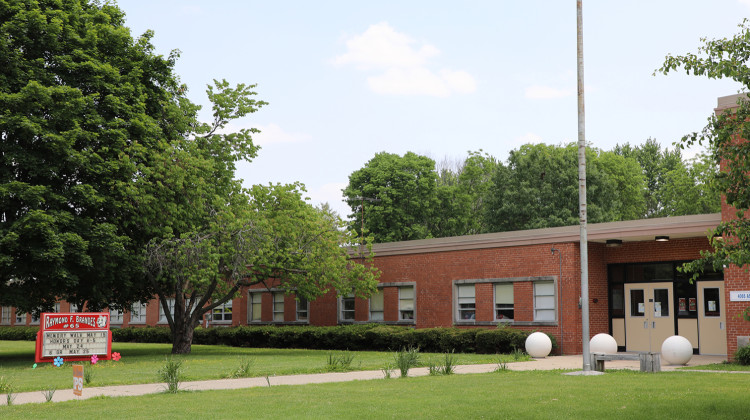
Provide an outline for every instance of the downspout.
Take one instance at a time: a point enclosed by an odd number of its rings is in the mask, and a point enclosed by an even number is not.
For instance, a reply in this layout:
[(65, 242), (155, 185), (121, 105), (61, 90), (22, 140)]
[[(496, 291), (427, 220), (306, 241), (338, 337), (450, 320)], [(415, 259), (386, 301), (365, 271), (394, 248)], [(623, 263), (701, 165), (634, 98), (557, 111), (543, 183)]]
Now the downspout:
[(553, 243), (551, 250), (552, 255), (556, 252), (558, 253), (559, 261), (559, 277), (558, 275), (559, 290), (560, 290), (558, 298), (559, 302), (558, 307), (560, 326), (561, 337), (560, 342), (560, 355), (564, 354), (563, 350), (564, 340), (564, 332), (563, 315), (564, 311), (562, 309), (563, 300), (562, 275), (562, 256), (560, 250), (555, 248)]

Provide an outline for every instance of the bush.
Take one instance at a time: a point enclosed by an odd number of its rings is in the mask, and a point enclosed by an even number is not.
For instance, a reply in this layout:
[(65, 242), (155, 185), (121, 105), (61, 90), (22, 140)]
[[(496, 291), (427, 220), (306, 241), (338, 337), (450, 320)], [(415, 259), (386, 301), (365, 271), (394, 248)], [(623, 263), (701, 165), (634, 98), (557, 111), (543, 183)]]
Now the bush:
[(35, 341), (39, 327), (32, 327), (20, 326), (18, 327), (0, 327), (0, 340), (27, 341)]
[[(462, 329), (445, 327), (418, 329), (412, 327), (377, 324), (356, 324), (324, 327), (310, 326), (276, 326), (270, 325), (203, 328), (199, 327), (194, 330), (193, 344), (222, 345), (241, 347), (289, 348), (354, 351), (366, 350), (381, 351), (398, 351), (404, 348), (419, 348), (421, 352), (440, 353), (511, 353), (516, 349), (523, 349), (528, 332), (510, 328), (488, 329), (466, 328)], [(172, 343), (172, 335), (168, 327), (129, 327), (111, 330), (114, 342)], [(35, 340), (38, 327), (0, 327), (0, 340)], [(550, 336), (554, 347), (556, 344), (554, 336)]]
[(528, 332), (507, 328), (502, 329), (486, 330), (477, 331), (476, 336), (476, 352), (489, 354), (502, 353), (511, 353), (518, 349), (523, 349), (525, 345), (525, 341), (529, 334)]
[(746, 345), (748, 346), (739, 347), (735, 354), (735, 360), (741, 365), (750, 365), (750, 345)]

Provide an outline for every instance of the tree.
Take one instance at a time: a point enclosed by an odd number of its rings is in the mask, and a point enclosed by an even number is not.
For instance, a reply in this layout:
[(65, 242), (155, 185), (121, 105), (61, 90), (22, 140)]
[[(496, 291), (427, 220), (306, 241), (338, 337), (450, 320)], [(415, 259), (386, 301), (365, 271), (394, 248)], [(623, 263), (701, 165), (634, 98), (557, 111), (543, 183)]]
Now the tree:
[[(628, 143), (621, 145), (616, 145), (612, 152), (625, 157), (635, 159), (640, 165), (645, 179), (645, 183), (642, 193), (645, 199), (646, 205), (645, 213), (638, 218), (661, 217), (669, 215), (674, 215), (672, 211), (665, 211), (667, 207), (674, 206), (674, 203), (667, 202), (663, 196), (663, 190), (671, 187), (670, 181), (666, 177), (670, 171), (686, 171), (679, 147), (673, 150), (663, 149), (655, 139), (650, 138), (642, 145), (633, 147)], [(690, 214), (697, 214), (701, 212), (697, 209), (693, 210), (685, 210)], [(678, 196), (670, 194), (670, 199), (679, 199)]]
[(484, 215), (489, 193), (492, 189), (493, 182), (492, 178), (500, 163), (492, 156), (480, 150), (475, 152), (469, 151), (466, 159), (454, 168), (445, 166), (439, 171), (438, 184), (436, 191), (437, 199), (435, 210), (435, 215), (430, 222), (430, 232), (433, 237), (442, 237), (468, 235), (488, 232), (488, 227)]
[(697, 214), (717, 213), (721, 211), (721, 200), (720, 193), (713, 184), (719, 168), (708, 154), (700, 154), (686, 165), (681, 165), (664, 175), (664, 184), (660, 189), (658, 193), (663, 206), (660, 212), (661, 216), (675, 216)]
[(349, 183), (343, 192), (352, 210), (350, 228), (362, 235), (362, 225), (366, 233), (373, 236), (375, 242), (379, 243), (428, 238), (430, 235), (429, 226), (434, 207), (437, 175), (435, 171), (435, 164), (432, 159), (409, 152), (402, 156), (383, 152), (377, 154), (360, 169), (349, 175)]
[[(527, 144), (510, 153), (507, 166), (499, 166), (493, 178), (494, 183), (487, 206), (487, 218), (490, 231), (506, 231), (574, 225), (578, 223), (578, 193), (577, 148), (572, 144), (564, 147), (541, 144)], [(643, 180), (637, 162), (612, 153), (589, 148), (587, 152), (588, 211), (589, 219), (593, 223), (635, 218), (642, 212), (644, 204), (641, 193)]]
[[(724, 195), (726, 203), (736, 216), (730, 220), (723, 220), (709, 238), (713, 249), (701, 253), (701, 258), (683, 266), (683, 270), (694, 273), (694, 278), (706, 269), (721, 270), (731, 264), (741, 268), (750, 263), (750, 221), (746, 213), (750, 207), (750, 151), (750, 105), (746, 96), (739, 96), (736, 111), (711, 116), (702, 131), (688, 134), (682, 138), (682, 146), (707, 143), (714, 165), (721, 165), (721, 169), (714, 178), (716, 188)], [(750, 56), (750, 22), (746, 19), (739, 25), (740, 31), (734, 37), (710, 40), (701, 37), (702, 44), (698, 49), (698, 55), (690, 53), (680, 56), (667, 56), (663, 64), (657, 71), (665, 74), (682, 69), (687, 73), (714, 79), (729, 78), (741, 84), (744, 92), (750, 89), (750, 68), (747, 63)]]
[(123, 12), (113, 5), (85, 1), (33, 2), (2, 0), (0, 4), (0, 303), (16, 306), (21, 312), (48, 310), (59, 297), (95, 309), (149, 296), (149, 291), (142, 288), (142, 246), (147, 240), (129, 210), (133, 194), (133, 180), (153, 163), (153, 156), (166, 153), (171, 142), (190, 130), (197, 108), (187, 103), (173, 70), (176, 54), (165, 57), (154, 55), (149, 32), (134, 41), (125, 25)]
[[(198, 326), (206, 313), (237, 295), (241, 288), (261, 283), (293, 292), (299, 297), (311, 300), (331, 290), (341, 294), (352, 292), (365, 298), (376, 289), (378, 271), (370, 264), (363, 264), (349, 257), (348, 249), (342, 245), (355, 242), (354, 232), (345, 230), (343, 222), (327, 208), (313, 208), (302, 199), (304, 188), (301, 184), (286, 185), (255, 186), (250, 190), (251, 201), (233, 203), (213, 215), (210, 225), (203, 230), (185, 234), (180, 237), (152, 241), (148, 255), (149, 276), (158, 294), (173, 335), (173, 353), (189, 353), (194, 329)], [(174, 297), (173, 311), (169, 311), (167, 297)]]

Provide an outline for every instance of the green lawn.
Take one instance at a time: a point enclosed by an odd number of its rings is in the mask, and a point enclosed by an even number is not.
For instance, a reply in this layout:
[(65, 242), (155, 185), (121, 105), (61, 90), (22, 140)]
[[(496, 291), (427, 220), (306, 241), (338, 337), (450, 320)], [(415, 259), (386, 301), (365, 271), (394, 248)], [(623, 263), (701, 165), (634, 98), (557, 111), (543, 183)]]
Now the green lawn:
[(686, 367), (681, 369), (688, 370), (703, 370), (726, 371), (750, 371), (750, 366), (746, 365), (742, 365), (735, 363), (718, 363), (714, 364)]
[(0, 408), (0, 418), (51, 419), (71, 418), (84, 419), (129, 419), (135, 416), (147, 418), (315, 418), (369, 419), (398, 418), (418, 419), (427, 418), (471, 419), (475, 418), (520, 419), (745, 419), (750, 411), (750, 401), (747, 397), (750, 374), (707, 373), (683, 371), (652, 374), (628, 371), (614, 371), (601, 376), (566, 376), (557, 371), (537, 371), (519, 372), (507, 371), (487, 374), (388, 379), (298, 386), (278, 386), (227, 391), (183, 392), (176, 394), (156, 394), (139, 397), (105, 398), (49, 404), (31, 404)]
[[(242, 359), (253, 359), (250, 376), (266, 376), (326, 372), (329, 351), (313, 350), (239, 348), (235, 347), (194, 345), (190, 355), (180, 357), (184, 359), (185, 381), (225, 378), (233, 370), (239, 367)], [(92, 382), (86, 387), (159, 382), (156, 373), (170, 355), (171, 344), (113, 343), (113, 350), (122, 354), (120, 362), (101, 362), (93, 366), (85, 362), (85, 369), (93, 372)], [(49, 363), (41, 363), (34, 369), (34, 341), (0, 341), (0, 376), (13, 385), (15, 392), (41, 390), (50, 387), (67, 388), (72, 386), (72, 363), (66, 362), (60, 369)], [(351, 352), (354, 356), (350, 370), (379, 370), (393, 360), (393, 353), (383, 352)], [(499, 355), (456, 354), (459, 364), (498, 363)], [(430, 358), (437, 359), (443, 355), (422, 353), (420, 366), (426, 366)], [(512, 361), (514, 357), (505, 355), (502, 360)]]

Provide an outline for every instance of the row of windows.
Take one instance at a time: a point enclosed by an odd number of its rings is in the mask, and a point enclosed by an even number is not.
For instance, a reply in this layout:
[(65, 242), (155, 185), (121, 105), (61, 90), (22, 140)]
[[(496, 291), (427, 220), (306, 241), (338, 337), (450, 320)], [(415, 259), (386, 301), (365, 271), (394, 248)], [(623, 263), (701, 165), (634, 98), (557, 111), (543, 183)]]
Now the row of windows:
[[(538, 322), (548, 322), (556, 320), (556, 297), (554, 281), (548, 280), (533, 281), (533, 321)], [(494, 321), (513, 322), (515, 318), (514, 282), (501, 282), (493, 283), (494, 305)], [(469, 322), (476, 319), (476, 284), (472, 283), (456, 284), (456, 317), (459, 322)]]
[[(283, 291), (272, 292), (272, 318), (273, 322), (285, 322), (285, 295)], [(248, 318), (249, 322), (261, 322), (262, 294), (264, 292), (251, 292), (249, 295), (249, 311)], [(308, 322), (309, 305), (307, 300), (299, 296), (295, 301), (296, 306), (295, 311), (295, 320), (301, 322)]]
[[(213, 309), (210, 313), (206, 314), (206, 318), (209, 322), (224, 323), (231, 323), (232, 319), (232, 302), (231, 300)], [(132, 305), (129, 312), (130, 315), (129, 324), (146, 324), (146, 314), (147, 304), (138, 302)], [(10, 325), (13, 311), (12, 307), (6, 306), (0, 307), (0, 325)], [(122, 311), (116, 310), (110, 310), (110, 324), (115, 325), (124, 323), (124, 315)], [(156, 300), (155, 304), (159, 305), (159, 324), (168, 324), (167, 318), (160, 303)], [(17, 313), (15, 316), (15, 324), (26, 324), (26, 314)], [(69, 312), (74, 313), (79, 312), (78, 304), (70, 304)], [(175, 299), (169, 298), (167, 301), (170, 312), (173, 311)], [(32, 314), (30, 324), (35, 325), (39, 323), (39, 317)], [(60, 312), (60, 303), (55, 303), (54, 312)]]

